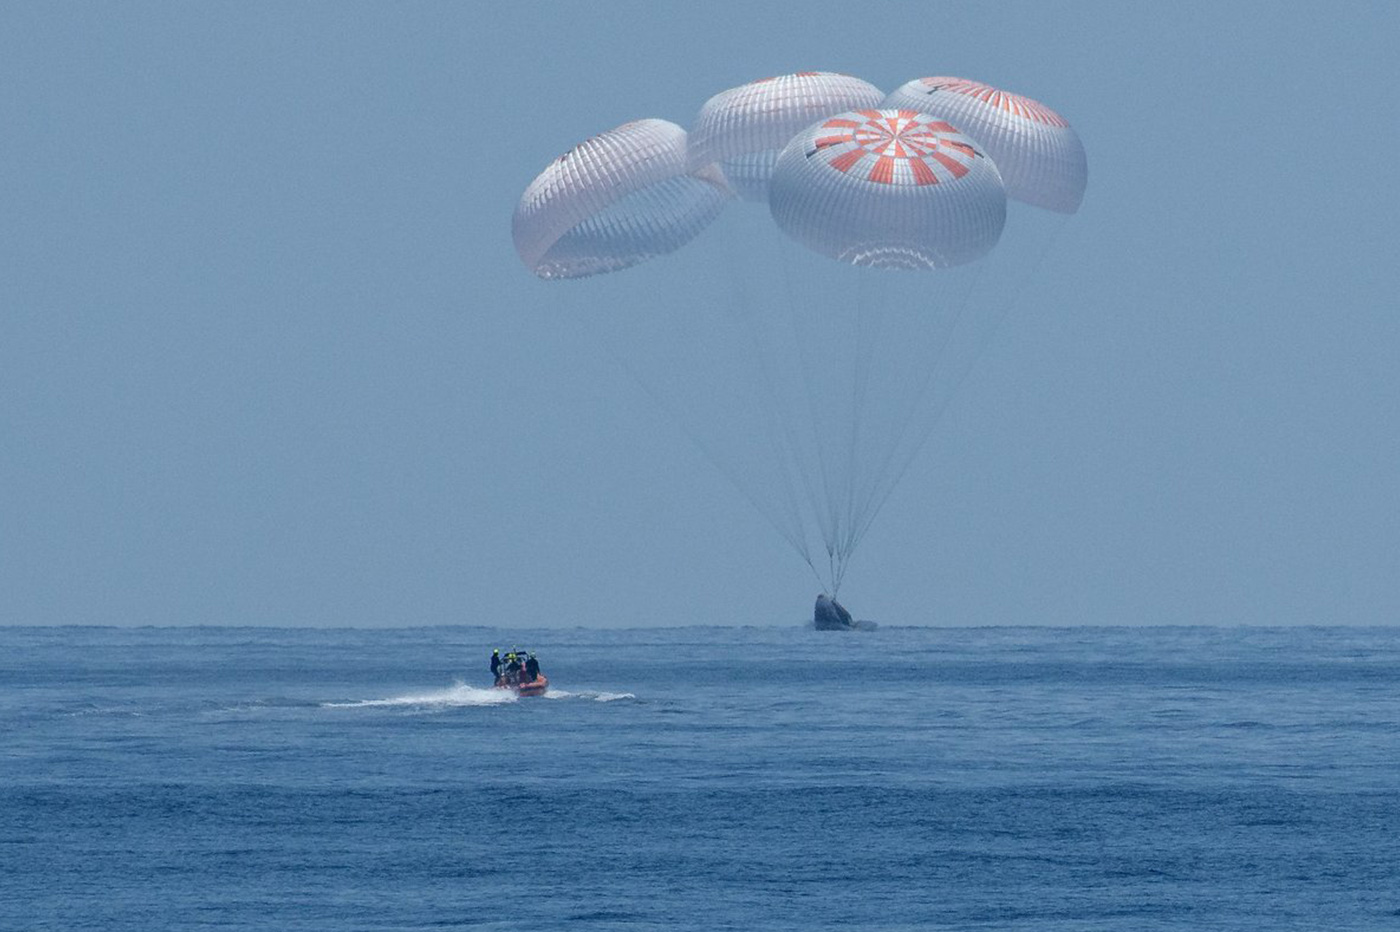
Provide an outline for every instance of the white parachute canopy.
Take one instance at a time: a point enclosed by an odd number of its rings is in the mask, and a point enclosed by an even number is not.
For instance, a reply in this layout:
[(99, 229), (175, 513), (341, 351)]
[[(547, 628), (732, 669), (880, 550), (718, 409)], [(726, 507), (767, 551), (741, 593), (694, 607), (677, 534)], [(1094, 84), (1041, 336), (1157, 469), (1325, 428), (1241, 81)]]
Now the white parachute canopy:
[(691, 169), (699, 169), (716, 162), (734, 189), (747, 201), (766, 201), (768, 184), (779, 153), (797, 133), (818, 120), (841, 111), (878, 106), (884, 92), (859, 78), (835, 73), (814, 71), (761, 79), (722, 92), (709, 99), (700, 110), (691, 129), (689, 143)]
[(716, 171), (687, 172), (687, 134), (679, 125), (655, 118), (630, 122), (589, 139), (554, 160), (524, 191), (513, 217), (513, 237), (521, 260), (540, 278), (574, 278), (623, 269), (682, 247), (713, 221), (731, 195)]

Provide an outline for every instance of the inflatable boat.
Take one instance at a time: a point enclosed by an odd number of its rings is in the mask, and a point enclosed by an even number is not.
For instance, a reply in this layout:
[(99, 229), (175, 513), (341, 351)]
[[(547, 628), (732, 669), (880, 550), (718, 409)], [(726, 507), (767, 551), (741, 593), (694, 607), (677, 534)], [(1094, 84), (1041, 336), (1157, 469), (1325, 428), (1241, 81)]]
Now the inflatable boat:
[(540, 673), (533, 681), (519, 682), (518, 676), (513, 674), (502, 675), (493, 686), (497, 689), (510, 690), (523, 697), (543, 695), (547, 691), (549, 680), (544, 674)]
[(496, 674), (494, 688), (511, 690), (520, 696), (536, 696), (544, 694), (548, 687), (548, 679), (539, 669), (539, 665), (533, 653), (526, 654), (513, 647), (505, 656), (503, 664), (498, 650), (492, 651), (491, 670)]
[(543, 695), (546, 691), (548, 687), (548, 679), (545, 675), (540, 673), (535, 680), (529, 682), (521, 683), (513, 687), (508, 686), (504, 688), (514, 688), (517, 694), (522, 697)]

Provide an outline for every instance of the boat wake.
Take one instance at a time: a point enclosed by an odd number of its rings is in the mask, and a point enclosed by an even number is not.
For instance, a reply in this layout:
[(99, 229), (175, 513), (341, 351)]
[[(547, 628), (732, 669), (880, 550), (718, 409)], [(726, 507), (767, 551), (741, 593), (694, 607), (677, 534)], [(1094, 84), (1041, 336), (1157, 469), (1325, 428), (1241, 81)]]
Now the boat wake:
[(517, 702), (518, 698), (511, 690), (473, 687), (462, 683), (450, 688), (428, 692), (385, 698), (321, 703), (322, 708), (356, 708), (401, 707), (429, 709), (496, 705)]
[[(517, 702), (519, 698), (513, 690), (476, 687), (459, 683), (451, 688), (377, 699), (330, 701), (318, 703), (323, 708), (399, 708), (429, 710), (439, 710), (459, 707), (490, 706)], [(635, 695), (629, 692), (583, 691), (573, 692), (550, 687), (540, 698), (555, 700), (589, 700), (599, 702), (608, 702), (636, 699)]]
[(581, 699), (602, 702), (609, 702), (621, 700), (632, 700), (637, 698), (631, 693), (595, 692), (591, 691), (571, 692), (552, 688), (541, 697), (547, 699)]

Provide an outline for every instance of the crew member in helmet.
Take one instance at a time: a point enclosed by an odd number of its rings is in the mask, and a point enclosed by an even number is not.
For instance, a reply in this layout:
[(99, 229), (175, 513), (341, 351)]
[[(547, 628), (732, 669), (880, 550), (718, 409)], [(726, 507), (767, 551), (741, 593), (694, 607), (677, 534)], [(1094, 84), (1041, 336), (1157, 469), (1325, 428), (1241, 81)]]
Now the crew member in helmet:
[(494, 679), (499, 685), (500, 677), (501, 659), (499, 649), (493, 649), (490, 660), (490, 669)]
[(534, 682), (539, 677), (539, 664), (533, 652), (531, 652), (525, 664), (524, 682)]

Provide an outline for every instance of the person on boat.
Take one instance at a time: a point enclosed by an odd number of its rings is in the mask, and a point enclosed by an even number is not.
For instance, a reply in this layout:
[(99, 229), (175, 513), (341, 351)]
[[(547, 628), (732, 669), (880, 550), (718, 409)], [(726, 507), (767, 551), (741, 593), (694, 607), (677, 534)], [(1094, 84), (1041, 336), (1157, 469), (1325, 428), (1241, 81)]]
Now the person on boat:
[(498, 684), (500, 680), (500, 670), (502, 661), (500, 656), (499, 649), (493, 649), (490, 660), (490, 668), (494, 679)]
[(519, 676), (521, 669), (521, 664), (517, 654), (513, 651), (506, 655), (506, 663), (504, 667), (504, 678), (507, 683), (518, 682)]
[(539, 664), (533, 652), (531, 652), (525, 663), (523, 681), (528, 682), (534, 682), (539, 677)]

